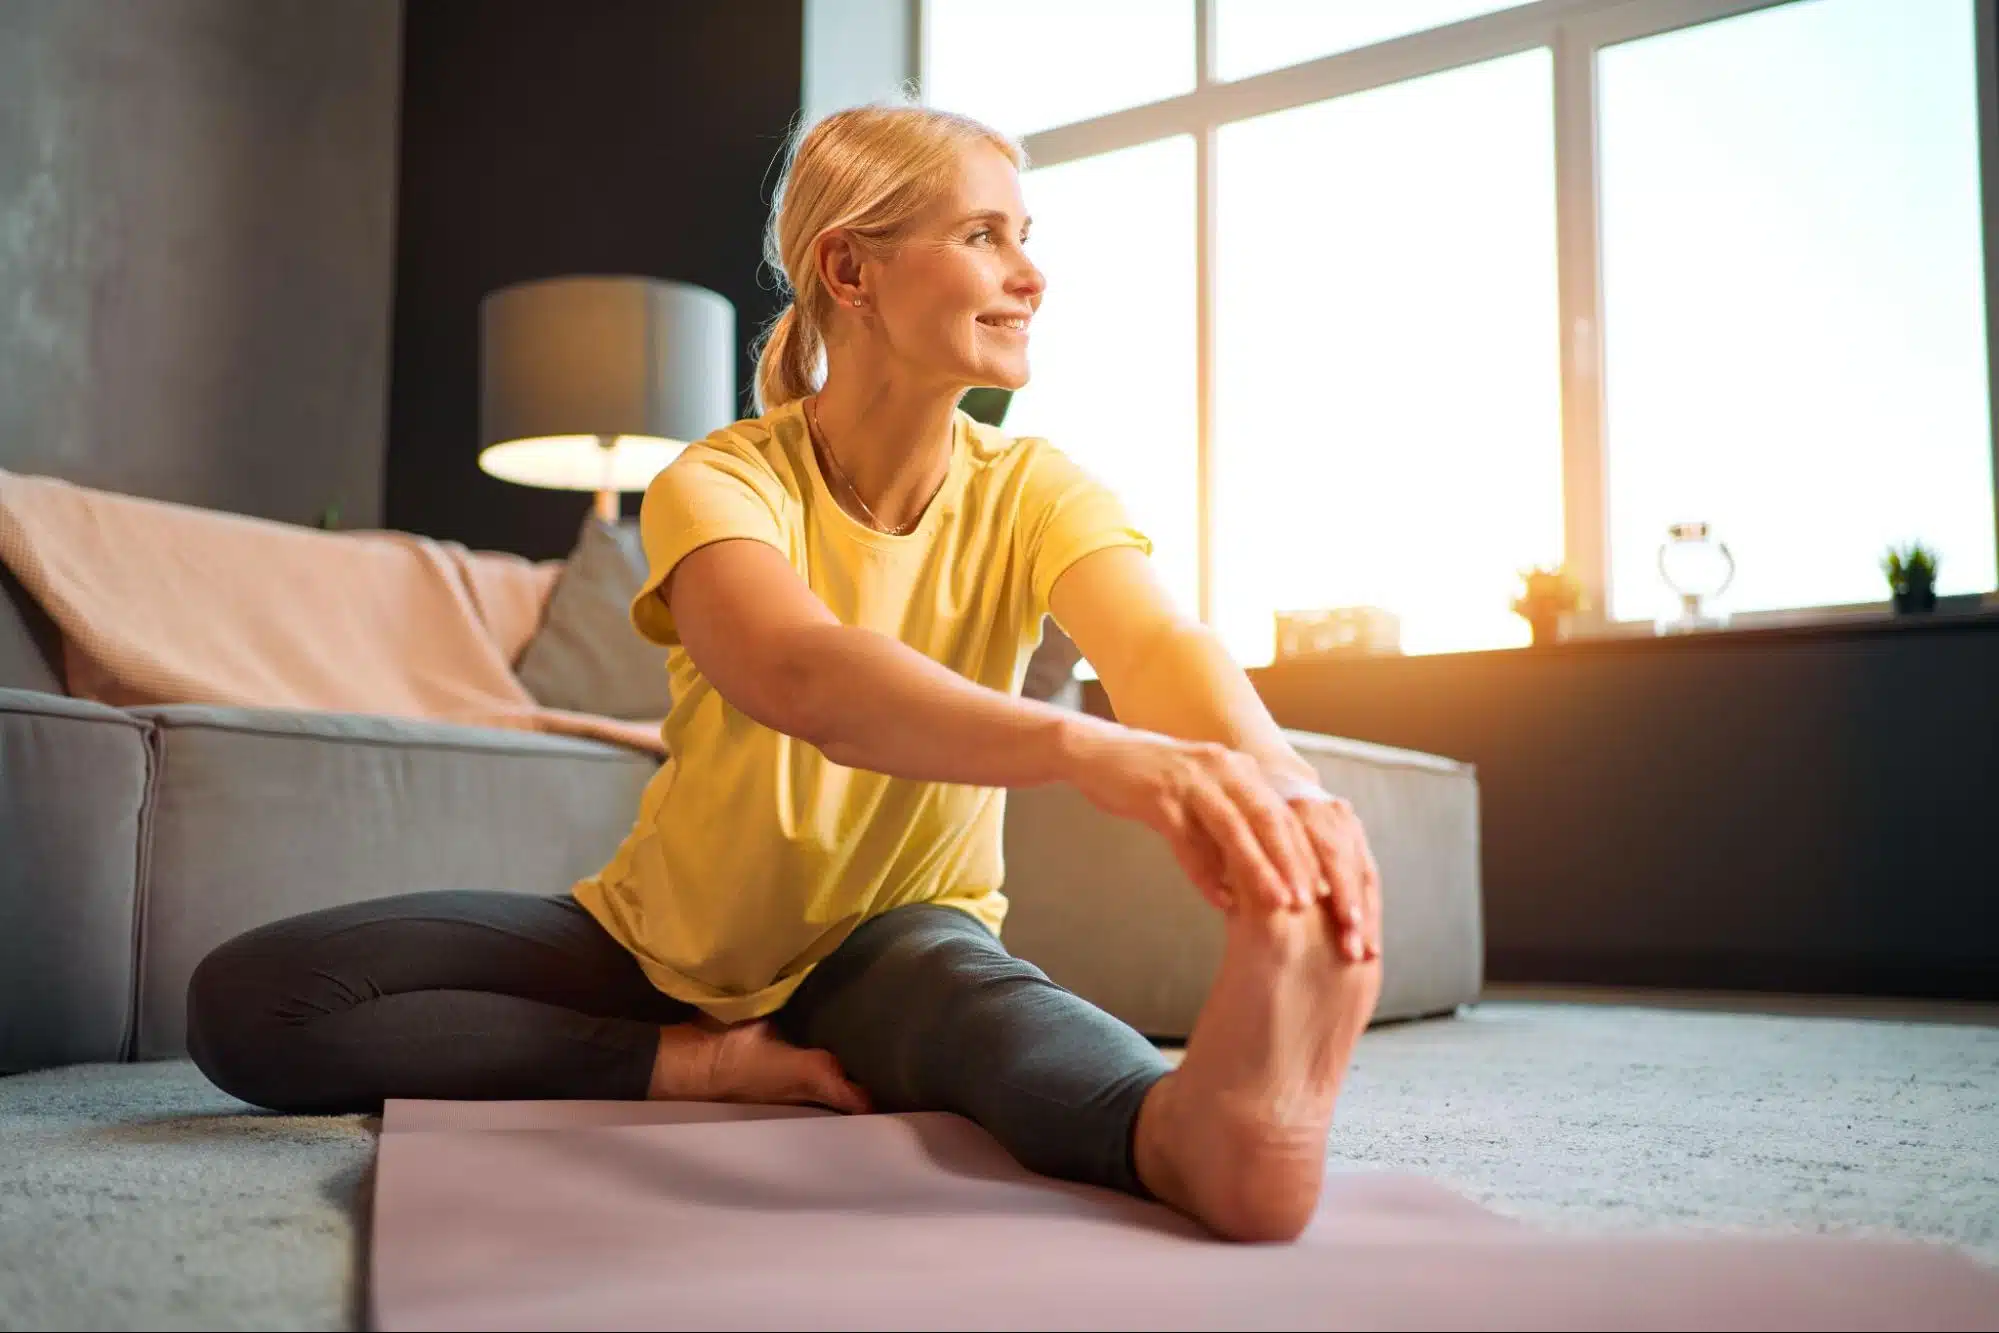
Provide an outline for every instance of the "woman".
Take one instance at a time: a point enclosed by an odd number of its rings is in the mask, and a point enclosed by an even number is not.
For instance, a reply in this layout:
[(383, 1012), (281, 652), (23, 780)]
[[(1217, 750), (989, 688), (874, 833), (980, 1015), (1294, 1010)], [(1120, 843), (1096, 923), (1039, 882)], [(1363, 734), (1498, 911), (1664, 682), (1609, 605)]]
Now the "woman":
[[(668, 1098), (816, 1103), (846, 1111), (952, 1110), (973, 1118), (1033, 1170), (1161, 1199), (1230, 1238), (1293, 1237), (1316, 1205), (1334, 1096), (1379, 990), (1379, 890), (1373, 861), (1350, 807), (1322, 792), (1212, 633), (1175, 612), (1118, 500), (1043, 440), (1006, 438), (956, 410), (966, 387), (1026, 383), (1028, 330), (1045, 286), (1028, 255), (1016, 143), (970, 120), (914, 107), (865, 107), (828, 117), (792, 148), (765, 248), (797, 294), (762, 346), (756, 382), (761, 413), (692, 446), (650, 484), (640, 518), (651, 573), (631, 612), (638, 632), (667, 647), (675, 701), (663, 732), (671, 755), (645, 790), (632, 832), (602, 871), (551, 898), (466, 890), (404, 895), (303, 915), (248, 932), (206, 957), (189, 985), (189, 1051), (213, 1082), (252, 1103), (301, 1112), (376, 1110), (385, 1098)], [(1177, 1073), (1143, 1037), (1000, 946), (1003, 789), (1061, 781), (1165, 836), (1191, 879), (1227, 918), (1226, 957)], [(1018, 698), (1025, 663), (1050, 612), (1097, 667), (1122, 724)]]

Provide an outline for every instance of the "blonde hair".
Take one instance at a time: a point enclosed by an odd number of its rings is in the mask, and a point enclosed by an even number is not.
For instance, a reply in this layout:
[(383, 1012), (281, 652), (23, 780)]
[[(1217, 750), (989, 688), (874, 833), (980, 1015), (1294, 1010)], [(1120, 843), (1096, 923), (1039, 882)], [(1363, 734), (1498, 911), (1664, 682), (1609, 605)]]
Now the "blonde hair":
[(969, 117), (916, 105), (875, 103), (830, 114), (789, 143), (764, 240), (764, 259), (792, 293), (789, 304), (757, 339), (756, 410), (762, 414), (815, 392), (820, 386), (825, 331), (833, 299), (819, 278), (814, 258), (815, 243), (828, 229), (845, 228), (863, 249), (881, 257), (891, 253), (908, 224), (951, 182), (961, 150), (970, 144), (987, 143), (1007, 156), (1018, 171), (1026, 165), (1026, 155), (1018, 141)]

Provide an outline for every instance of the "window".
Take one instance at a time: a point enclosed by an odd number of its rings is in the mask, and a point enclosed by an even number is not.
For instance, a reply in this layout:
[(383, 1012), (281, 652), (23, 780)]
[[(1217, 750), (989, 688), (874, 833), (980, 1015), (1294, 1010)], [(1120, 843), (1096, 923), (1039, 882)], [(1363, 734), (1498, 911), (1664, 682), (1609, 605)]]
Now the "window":
[(1049, 283), (1029, 343), (1032, 380), (1013, 400), (1004, 427), (1012, 434), (1044, 436), (1121, 496), (1136, 523), (1154, 541), (1154, 568), (1190, 618), (1198, 610), (1198, 466), (1195, 400), (1194, 151), (1191, 139), (1180, 136), (1027, 173), (1021, 188), (1035, 227), (1027, 249)]
[(1536, 51), (1222, 127), (1218, 146), (1215, 604), (1219, 626), (1240, 663), (1271, 661), (1276, 610), (1376, 605), (1399, 616), (1403, 649), (1414, 652), (1509, 646), (1528, 642), (1528, 626), (1508, 610), (1518, 569), (1562, 558), (1561, 433), (1550, 56)]
[(923, 94), (927, 104), (978, 118), (1010, 134), (1022, 135), (1187, 93), (1195, 86), (1193, 0), (926, 0)]
[(1814, 0), (1607, 48), (1599, 59), (1611, 612), (1618, 619), (1651, 619), (1673, 598), (1656, 571), (1656, 552), (1671, 522), (1705, 520), (1738, 560), (1738, 576), (1720, 604), (1735, 612), (1880, 601), (1887, 595), (1877, 559), (1888, 544), (1921, 538), (1940, 552), (1938, 592), (1988, 590), (1997, 579), (1971, 12), (1969, 3)]
[(1920, 540), (1941, 553), (1939, 589), (1999, 603), (1991, 328), (1999, 292), (1984, 243), (1999, 232), (1979, 164), (1999, 141), (1973, 55), (1994, 42), (1992, 6), (1969, 0), (1153, 0), (924, 0), (925, 99), (1022, 135), (1034, 166), (1024, 181), (1049, 289), (1008, 429), (1048, 436), (1119, 492), (1156, 543), (1156, 566), (1185, 610), (1201, 609), (1246, 666), (1272, 660), (1277, 612), (1376, 607), (1396, 617), (1406, 653), (1523, 646), (1531, 630), (1511, 609), (1525, 567), (1565, 564), (1584, 584), (1577, 633), (1640, 631), (1677, 608), (1657, 564), (1669, 525), (1704, 521), (1739, 561), (1721, 608), (1741, 623), (1888, 600), (1879, 562), (1888, 545)]
[(1216, 7), (1216, 77), (1229, 81), (1350, 50), (1516, 6), (1501, 0), (1212, 0)]

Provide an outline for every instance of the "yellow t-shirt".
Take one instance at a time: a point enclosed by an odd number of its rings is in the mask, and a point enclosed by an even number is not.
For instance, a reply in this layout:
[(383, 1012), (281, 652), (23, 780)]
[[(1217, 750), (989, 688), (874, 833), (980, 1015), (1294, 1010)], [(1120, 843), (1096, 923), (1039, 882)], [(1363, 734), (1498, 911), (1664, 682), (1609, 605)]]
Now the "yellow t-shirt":
[(1057, 577), (1084, 554), (1115, 545), (1152, 549), (1113, 493), (1042, 438), (1013, 438), (957, 412), (948, 475), (913, 533), (896, 537), (871, 529), (839, 507), (818, 467), (799, 402), (738, 422), (690, 446), (651, 482), (639, 519), (650, 573), (630, 612), (638, 633), (666, 647), (674, 703), (662, 729), (669, 756), (643, 791), (635, 824), (605, 868), (573, 886), (576, 900), (632, 952), (659, 990), (731, 1023), (780, 1009), (811, 969), (865, 920), (902, 904), (934, 902), (966, 910), (997, 933), (1006, 913), (1001, 855), (1005, 789), (905, 779), (839, 765), (805, 742), (760, 724), (727, 702), (696, 668), (656, 590), (683, 556), (717, 539), (750, 538), (774, 546), (842, 623), (888, 634), (976, 683), (1018, 695)]

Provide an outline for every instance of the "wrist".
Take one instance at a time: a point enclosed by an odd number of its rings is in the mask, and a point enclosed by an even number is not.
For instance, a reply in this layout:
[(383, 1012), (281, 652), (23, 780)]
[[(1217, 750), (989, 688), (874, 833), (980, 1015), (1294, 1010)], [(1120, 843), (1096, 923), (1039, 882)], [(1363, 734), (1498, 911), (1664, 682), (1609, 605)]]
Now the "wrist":
[(1272, 769), (1266, 768), (1267, 778), (1274, 790), (1286, 801), (1302, 799), (1324, 803), (1329, 803), (1337, 798), (1321, 784), (1316, 772), (1306, 776), (1288, 768)]
[(1117, 734), (1125, 730), (1120, 724), (1082, 712), (1058, 709), (1049, 729), (1047, 780), (1074, 784), (1101, 761), (1107, 743)]

